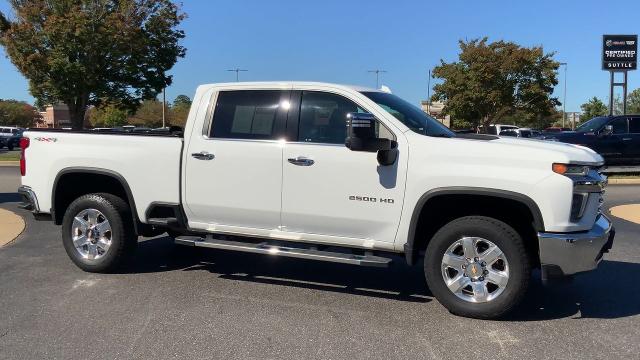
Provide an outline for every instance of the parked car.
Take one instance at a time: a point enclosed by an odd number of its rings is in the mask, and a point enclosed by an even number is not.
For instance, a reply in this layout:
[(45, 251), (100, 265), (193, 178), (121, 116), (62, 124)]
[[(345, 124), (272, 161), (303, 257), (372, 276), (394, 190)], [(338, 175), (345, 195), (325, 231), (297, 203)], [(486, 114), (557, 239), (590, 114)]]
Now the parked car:
[(604, 159), (607, 165), (624, 165), (635, 166), (640, 165), (640, 115), (623, 115), (621, 116), (607, 116), (597, 117), (590, 120), (578, 127), (575, 131), (558, 133), (547, 137), (547, 139), (589, 147), (600, 154)]
[(19, 139), (24, 129), (17, 127), (0, 127), (0, 148), (6, 147), (10, 150), (13, 150), (14, 147), (17, 147)]
[(572, 129), (571, 128), (559, 127), (549, 127), (543, 130), (544, 133), (557, 133), (567, 131), (572, 131)]
[(613, 243), (613, 227), (601, 208), (605, 178), (596, 171), (604, 163), (601, 156), (587, 148), (551, 142), (528, 141), (475, 134), (456, 134), (418, 108), (392, 94), (373, 89), (321, 83), (297, 82), (269, 82), (202, 85), (197, 89), (183, 137), (152, 133), (128, 134), (29, 130), (21, 141), (22, 206), (61, 225), (62, 243), (70, 259), (85, 272), (115, 271), (133, 251), (139, 235), (154, 236), (165, 230), (181, 245), (383, 268), (402, 253), (408, 264), (422, 264), (430, 291), (451, 312), (464, 316), (495, 319), (511, 310), (526, 294), (532, 269), (540, 268), (544, 280), (594, 269)]
[(503, 136), (516, 137), (524, 138), (539, 139), (543, 137), (540, 131), (527, 128), (519, 128), (517, 129), (510, 129), (502, 130), (499, 134), (499, 136)]
[[(507, 130), (516, 130), (520, 127), (514, 125), (494, 124), (493, 124), (488, 127), (487, 134), (496, 135), (500, 134), (502, 131)], [(482, 126), (481, 129), (479, 130), (482, 130)]]

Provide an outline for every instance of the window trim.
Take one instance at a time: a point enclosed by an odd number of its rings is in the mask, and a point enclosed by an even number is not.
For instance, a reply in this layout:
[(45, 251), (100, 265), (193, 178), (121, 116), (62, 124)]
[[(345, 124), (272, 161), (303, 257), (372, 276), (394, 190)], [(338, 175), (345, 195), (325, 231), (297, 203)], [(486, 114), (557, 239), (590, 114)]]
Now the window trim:
[(211, 96), (205, 115), (202, 132), (202, 136), (205, 140), (228, 141), (268, 142), (281, 142), (284, 137), (286, 140), (286, 128), (288, 115), (291, 111), (293, 104), (284, 115), (282, 110), (277, 110), (274, 121), (274, 128), (272, 136), (276, 138), (266, 139), (261, 139), (241, 138), (231, 137), (227, 138), (210, 136), (212, 129), (215, 111), (221, 93), (226, 92), (269, 91), (281, 93), (280, 102), (288, 98), (290, 103), (292, 91), (288, 89), (276, 88), (266, 88), (264, 89), (225, 89), (215, 90)]
[[(291, 109), (296, 108), (296, 117), (289, 116), (287, 120), (286, 132), (287, 138), (287, 143), (296, 144), (302, 144), (346, 147), (344, 143), (340, 144), (332, 143), (310, 142), (302, 141), (299, 140), (299, 126), (301, 118), (301, 113), (302, 97), (304, 92), (308, 92), (328, 94), (334, 95), (346, 99), (375, 117), (376, 121), (386, 129), (393, 137), (392, 141), (397, 141), (398, 137), (396, 133), (390, 129), (390, 127), (370, 110), (367, 106), (363, 105), (360, 101), (356, 100), (337, 92), (323, 89), (292, 89), (291, 104)], [(289, 140), (289, 136), (292, 136), (290, 137), (295, 140)], [(289, 114), (293, 113), (290, 109)]]

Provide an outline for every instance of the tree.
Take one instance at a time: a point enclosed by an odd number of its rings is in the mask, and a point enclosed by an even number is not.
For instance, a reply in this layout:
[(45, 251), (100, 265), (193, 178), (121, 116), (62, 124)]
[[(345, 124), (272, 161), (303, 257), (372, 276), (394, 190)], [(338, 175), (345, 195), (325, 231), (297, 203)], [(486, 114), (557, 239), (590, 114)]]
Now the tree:
[(129, 118), (129, 122), (132, 124), (148, 126), (149, 127), (158, 127), (162, 125), (162, 102), (155, 99), (151, 100), (146, 100), (142, 102), (142, 103), (135, 113)]
[(95, 127), (116, 127), (128, 124), (128, 112), (117, 107), (113, 105), (107, 105), (99, 108), (94, 108), (90, 111), (89, 116), (90, 123)]
[(184, 32), (176, 28), (184, 17), (177, 5), (168, 0), (9, 0), (16, 18), (10, 19), (0, 12), (0, 43), (13, 63), (28, 80), (31, 93), (41, 105), (62, 102), (68, 105), (73, 128), (82, 128), (86, 108), (90, 105), (112, 104), (118, 108), (134, 110), (139, 106), (141, 100), (155, 97), (161, 90), (172, 82), (172, 77), (166, 73), (187, 50), (178, 43), (184, 36)]
[(552, 96), (554, 86), (558, 84), (557, 77), (558, 63), (552, 59), (553, 53), (545, 54), (541, 47), (526, 48), (511, 42), (500, 41), (489, 43), (486, 38), (459, 42), (460, 49), (459, 60), (451, 63), (445, 63), (442, 59), (440, 65), (434, 68), (433, 77), (444, 81), (434, 86), (433, 101), (441, 101), (445, 103), (444, 112), (456, 119), (461, 119), (476, 126), (482, 123), (487, 130), (489, 124), (502, 121), (506, 116), (520, 113), (536, 119), (551, 116), (560, 102)]
[(174, 99), (173, 106), (174, 107), (183, 106), (190, 107), (192, 103), (191, 99), (188, 96), (184, 95), (179, 95)]
[(627, 113), (630, 114), (640, 114), (640, 88), (633, 90), (629, 95), (628, 93), (627, 102)]
[(35, 108), (27, 103), (15, 100), (0, 100), (0, 125), (24, 127), (25, 128), (33, 126), (37, 118), (39, 118), (39, 114)]
[(582, 122), (587, 121), (595, 117), (599, 116), (608, 115), (608, 108), (601, 100), (594, 96), (587, 102), (581, 105), (582, 115), (581, 113), (580, 120)]

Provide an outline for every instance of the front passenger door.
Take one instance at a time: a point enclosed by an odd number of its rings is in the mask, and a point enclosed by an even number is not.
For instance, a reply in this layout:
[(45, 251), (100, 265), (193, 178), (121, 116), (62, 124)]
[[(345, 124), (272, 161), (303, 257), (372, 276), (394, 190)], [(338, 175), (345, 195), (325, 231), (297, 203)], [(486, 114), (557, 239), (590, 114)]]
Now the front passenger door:
[[(379, 166), (375, 152), (362, 152), (352, 151), (345, 146), (347, 112), (364, 112), (362, 107), (342, 95), (325, 92), (303, 91), (299, 107), (299, 122), (288, 122), (287, 131), (294, 125), (293, 140), (286, 143), (283, 154), (282, 230), (293, 236), (308, 240), (360, 246), (372, 246), (372, 240), (393, 243), (399, 222), (404, 195), (407, 156), (402, 147), (395, 163), (389, 166)], [(379, 137), (394, 138), (395, 134), (379, 123)]]
[(619, 117), (610, 121), (607, 125), (611, 125), (614, 131), (610, 134), (600, 136), (594, 144), (594, 150), (600, 154), (605, 160), (608, 165), (617, 165), (624, 163), (623, 154), (624, 143), (623, 138), (628, 134), (627, 121), (626, 117)]

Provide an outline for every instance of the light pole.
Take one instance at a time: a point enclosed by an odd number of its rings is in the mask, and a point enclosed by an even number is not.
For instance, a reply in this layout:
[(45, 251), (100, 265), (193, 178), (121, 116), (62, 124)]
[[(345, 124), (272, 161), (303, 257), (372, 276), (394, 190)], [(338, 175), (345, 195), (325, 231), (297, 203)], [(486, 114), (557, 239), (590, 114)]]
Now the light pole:
[[(564, 85), (563, 106), (563, 118), (562, 127), (565, 127), (566, 115), (566, 104), (567, 84), (567, 65), (569, 65), (565, 62), (561, 62), (559, 65), (564, 67)], [(575, 117), (574, 120), (572, 124), (572, 129), (576, 128), (575, 127)]]
[(166, 123), (165, 119), (166, 115), (165, 115), (166, 97), (166, 87), (164, 87), (163, 89), (163, 93), (162, 112), (162, 127), (163, 129), (166, 127)]
[(239, 72), (246, 72), (249, 70), (244, 69), (237, 68), (233, 69), (229, 69), (225, 71), (231, 72), (235, 72), (236, 74), (236, 82), (239, 82)]
[(377, 69), (373, 70), (368, 70), (369, 73), (375, 73), (376, 75), (376, 89), (380, 88), (379, 87), (379, 74), (381, 73), (385, 73), (388, 71)]

